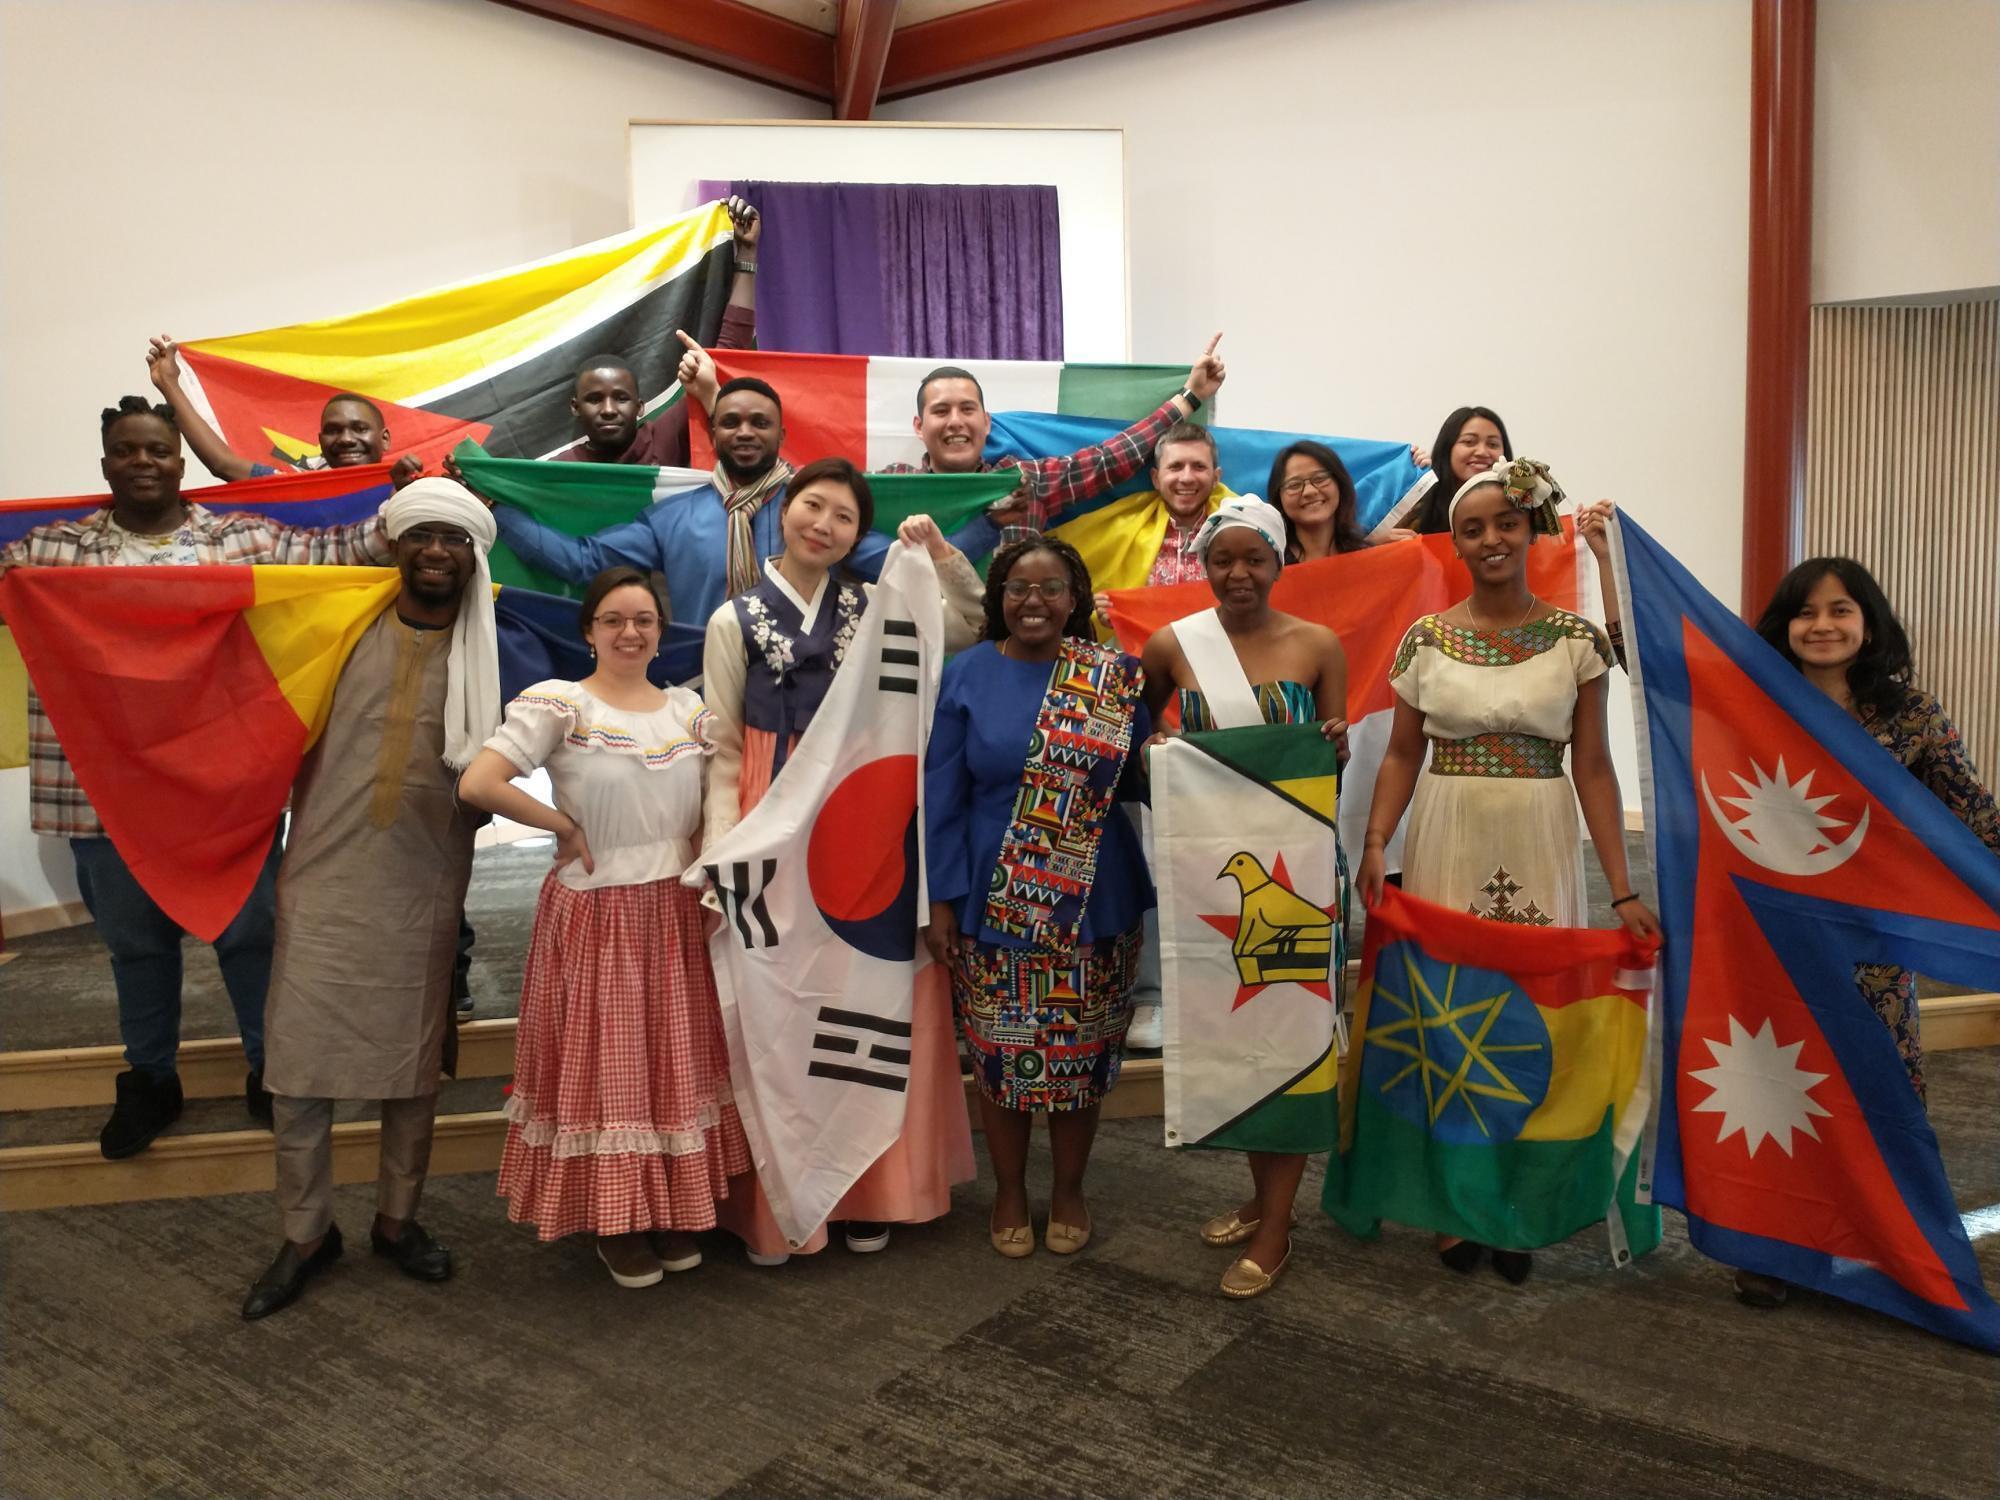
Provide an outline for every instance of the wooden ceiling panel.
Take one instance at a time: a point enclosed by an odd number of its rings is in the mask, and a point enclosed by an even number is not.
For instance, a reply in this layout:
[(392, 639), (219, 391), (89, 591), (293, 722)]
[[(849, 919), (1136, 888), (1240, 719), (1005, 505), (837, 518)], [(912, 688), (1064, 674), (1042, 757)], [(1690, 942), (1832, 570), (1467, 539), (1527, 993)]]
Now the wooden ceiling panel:
[(832, 34), (740, 0), (495, 0), (500, 3), (613, 36), (741, 76), (820, 99), (831, 99), (835, 48)]

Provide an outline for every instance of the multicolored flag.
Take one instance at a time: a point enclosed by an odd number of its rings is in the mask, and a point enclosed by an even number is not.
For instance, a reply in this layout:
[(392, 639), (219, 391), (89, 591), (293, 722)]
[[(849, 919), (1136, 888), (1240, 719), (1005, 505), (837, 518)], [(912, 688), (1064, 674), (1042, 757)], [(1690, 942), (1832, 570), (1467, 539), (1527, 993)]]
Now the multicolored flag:
[(210, 566), (18, 568), (0, 576), (0, 605), (76, 777), (135, 878), (176, 923), (206, 941), (213, 941), (237, 914), (258, 876), (302, 758), (323, 729), (342, 667), (363, 630), (399, 593), (400, 581), (394, 570), (335, 566)]
[(1334, 749), (1312, 725), (1269, 725), (1183, 735), (1149, 752), (1165, 1027), (1165, 1137), (1167, 1145), (1305, 1153), (1332, 1150), (1338, 1135), (1336, 1034), (1344, 960), (1344, 894), (1340, 888), (1335, 816), (1339, 766)]
[(2000, 860), (1855, 721), (1711, 596), (1640, 527), (1621, 518), (1614, 549), (1640, 735), (1646, 809), (1666, 934), (1654, 1199), (1684, 1209), (1693, 1245), (1724, 1263), (1840, 1296), (1985, 1349), (2000, 1349), (2000, 1310), (1987, 1292), (1924, 1111), (1889, 1031), (1855, 984), (1857, 965), (1889, 963), (1980, 990), (2000, 989)]
[(1322, 1207), (1352, 1233), (1372, 1238), (1383, 1218), (1508, 1249), (1533, 1250), (1604, 1221), (1619, 1264), (1657, 1246), (1658, 1210), (1636, 1204), (1637, 1156), (1649, 1105), (1646, 1065), (1654, 954), (1624, 932), (1501, 924), (1421, 901), (1390, 885), (1369, 913), (1349, 1052), (1341, 1067), (1341, 1149), (1329, 1162)]
[(864, 617), (820, 708), (768, 794), (683, 877), (694, 888), (710, 885), (723, 917), (710, 942), (741, 1116), (771, 1213), (790, 1245), (800, 1246), (904, 1129), (913, 1067), (957, 1069), (945, 975), (918, 948), (918, 928), (927, 915), (918, 808), (919, 772), (943, 659), (942, 605), (928, 553), (892, 546)]
[(667, 223), (642, 227), (511, 269), (409, 297), (359, 314), (181, 344), (181, 357), (193, 378), (189, 389), (236, 451), (255, 460), (293, 462), (313, 452), (324, 400), (342, 390), (367, 396), (381, 406), (397, 452), (413, 451), (430, 464), (468, 437), (501, 456), (538, 457), (558, 451), (575, 437), (568, 401), (578, 369), (592, 355), (612, 352), (630, 364), (648, 406), (662, 405), (676, 394), (680, 328), (709, 343), (719, 329), (732, 268), (730, 220), (713, 202)]
[[(387, 463), (284, 474), (273, 477), (183, 491), (183, 498), (216, 513), (244, 511), (267, 515), (289, 526), (319, 528), (350, 524), (376, 512), (392, 492)], [(27, 765), (27, 678), (11, 630), (0, 624), (0, 770)], [(37, 527), (57, 521), (81, 519), (111, 503), (108, 495), (0, 501), (0, 547), (6, 547)]]

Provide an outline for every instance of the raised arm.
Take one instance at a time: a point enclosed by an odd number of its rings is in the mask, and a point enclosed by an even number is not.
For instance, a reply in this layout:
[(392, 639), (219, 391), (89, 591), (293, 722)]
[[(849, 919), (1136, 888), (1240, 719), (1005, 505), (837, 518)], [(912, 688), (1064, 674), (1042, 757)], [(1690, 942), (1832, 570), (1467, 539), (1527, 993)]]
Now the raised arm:
[(252, 477), (253, 463), (234, 452), (202, 415), (183, 387), (175, 340), (164, 334), (151, 338), (147, 357), (149, 378), (175, 414), (176, 424), (199, 460), (219, 481), (234, 482)]
[(1597, 564), (1607, 635), (1619, 665), (1626, 665), (1620, 606), (1614, 572), (1610, 557), (1609, 520), (1616, 510), (1611, 500), (1598, 500), (1582, 507), (1577, 514), (1577, 529), (1589, 547)]
[(522, 510), (499, 503), (492, 508), (499, 535), (527, 564), (582, 587), (607, 567), (624, 563), (647, 571), (665, 571), (668, 526), (662, 509), (684, 498), (672, 495), (629, 522), (587, 537), (574, 537), (542, 523)]

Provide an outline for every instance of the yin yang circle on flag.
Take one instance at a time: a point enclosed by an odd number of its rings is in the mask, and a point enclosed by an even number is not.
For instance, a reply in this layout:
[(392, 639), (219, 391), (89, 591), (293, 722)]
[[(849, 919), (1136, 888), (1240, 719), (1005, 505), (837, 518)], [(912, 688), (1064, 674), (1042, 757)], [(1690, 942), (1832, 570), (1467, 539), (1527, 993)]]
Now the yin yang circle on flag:
[(815, 821), (807, 849), (807, 876), (815, 906), (831, 932), (861, 953), (889, 962), (910, 961), (916, 954), (918, 853), (916, 807), (918, 763), (914, 755), (882, 757), (857, 767), (832, 790)]
[(1548, 1093), (1553, 1061), (1551, 1036), (1539, 1009), (1515, 980), (1500, 972), (1442, 962), (1410, 942), (1386, 945), (1378, 955), (1362, 1065), (1362, 1082), (1389, 1110), (1447, 1142), (1485, 1144), (1514, 1139)]

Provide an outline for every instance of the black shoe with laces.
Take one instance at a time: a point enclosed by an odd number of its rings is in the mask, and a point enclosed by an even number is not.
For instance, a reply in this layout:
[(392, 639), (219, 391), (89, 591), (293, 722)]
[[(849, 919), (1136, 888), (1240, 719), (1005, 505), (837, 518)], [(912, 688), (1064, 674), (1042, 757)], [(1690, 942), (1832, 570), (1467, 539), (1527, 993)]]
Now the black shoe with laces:
[(179, 1118), (183, 1108), (182, 1086), (177, 1074), (158, 1076), (127, 1069), (115, 1079), (116, 1099), (114, 1110), (99, 1136), (102, 1155), (109, 1160), (123, 1160), (144, 1151), (162, 1131)]
[(404, 1274), (422, 1281), (439, 1282), (449, 1279), (452, 1269), (451, 1253), (412, 1218), (405, 1222), (399, 1236), (393, 1241), (383, 1234), (378, 1223), (371, 1227), (371, 1248), (376, 1255), (393, 1259)]

